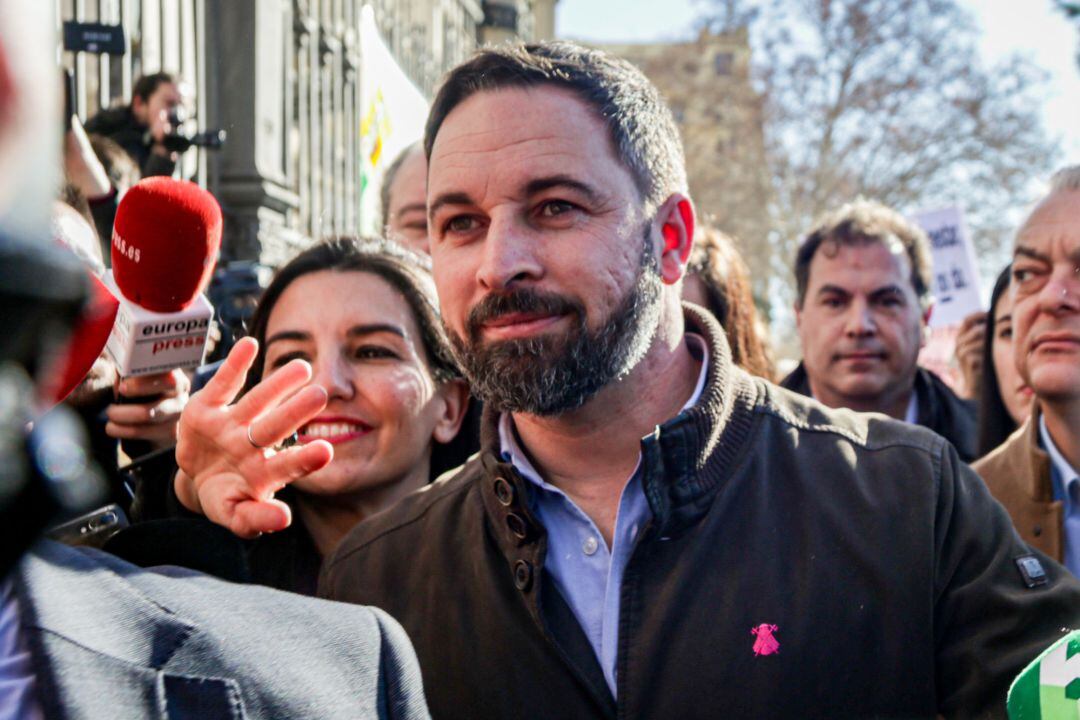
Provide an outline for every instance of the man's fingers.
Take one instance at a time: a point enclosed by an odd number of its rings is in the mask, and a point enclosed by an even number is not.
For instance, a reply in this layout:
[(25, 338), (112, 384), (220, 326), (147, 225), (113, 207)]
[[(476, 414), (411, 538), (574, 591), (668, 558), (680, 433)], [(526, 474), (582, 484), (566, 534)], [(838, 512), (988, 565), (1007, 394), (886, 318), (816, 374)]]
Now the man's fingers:
[(107, 422), (104, 429), (106, 434), (110, 437), (123, 440), (130, 439), (140, 439), (154, 441), (168, 441), (170, 445), (176, 440), (176, 424), (154, 425), (141, 424), (137, 425), (122, 425), (111, 422)]
[(235, 344), (216, 373), (194, 397), (198, 397), (200, 401), (213, 406), (226, 406), (233, 400), (243, 387), (247, 374), (258, 352), (258, 343), (252, 338), (243, 338)]
[(125, 378), (119, 382), (118, 391), (120, 395), (134, 398), (159, 395), (163, 394), (176, 395), (187, 391), (190, 387), (190, 382), (182, 370), (174, 370), (170, 372)]
[(325, 408), (328, 399), (326, 391), (321, 386), (306, 386), (276, 408), (254, 421), (251, 435), (257, 443), (264, 446), (275, 445), (291, 435)]
[[(311, 366), (303, 360), (293, 360), (288, 363), (260, 382), (238, 401), (232, 411), (232, 416), (239, 422), (248, 423), (269, 411), (284, 398), (292, 394), (309, 381), (312, 374)], [(258, 442), (267, 444), (261, 435)]]
[(187, 401), (187, 396), (167, 399), (156, 403), (138, 404), (112, 404), (106, 410), (107, 421), (121, 425), (143, 425), (162, 424), (170, 422), (176, 422)]

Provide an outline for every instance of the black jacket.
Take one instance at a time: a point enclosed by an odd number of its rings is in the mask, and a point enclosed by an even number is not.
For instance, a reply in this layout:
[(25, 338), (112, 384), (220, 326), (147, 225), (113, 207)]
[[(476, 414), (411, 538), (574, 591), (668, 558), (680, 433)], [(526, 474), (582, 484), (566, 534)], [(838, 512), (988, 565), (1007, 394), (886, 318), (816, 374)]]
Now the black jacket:
[[(623, 578), (617, 661), (618, 700), (610, 695), (591, 647), (545, 569), (546, 533), (529, 509), (527, 482), (499, 454), (494, 412), (485, 417), (483, 450), (457, 474), (440, 480), (355, 528), (324, 567), (319, 592), (329, 598), (380, 606), (402, 623), (416, 647), (432, 714), (437, 718), (813, 718), (1003, 716), (1006, 689), (1024, 664), (1080, 621), (1080, 586), (1061, 566), (1039, 555), (1048, 582), (1028, 589), (1014, 561), (1031, 552), (1015, 534), (1007, 515), (947, 442), (924, 429), (875, 416), (836, 411), (757, 379), (734, 367), (719, 324), (693, 307), (684, 306), (690, 328), (708, 337), (711, 361), (700, 403), (658, 427), (641, 442), (643, 487), (654, 517), (639, 535)], [(774, 624), (779, 653), (755, 655), (752, 629)]]
[(86, 122), (85, 127), (87, 132), (99, 134), (114, 140), (132, 157), (144, 177), (160, 175), (173, 175), (176, 163), (168, 157), (153, 153), (148, 128), (137, 120), (128, 106), (102, 110)]
[[(934, 373), (920, 366), (916, 372), (914, 384), (916, 393), (918, 424), (928, 428), (951, 442), (964, 462), (969, 463), (977, 458), (977, 408), (975, 403), (960, 398)], [(782, 387), (809, 397), (811, 393), (807, 374), (804, 366), (801, 362), (789, 375), (779, 383)]]

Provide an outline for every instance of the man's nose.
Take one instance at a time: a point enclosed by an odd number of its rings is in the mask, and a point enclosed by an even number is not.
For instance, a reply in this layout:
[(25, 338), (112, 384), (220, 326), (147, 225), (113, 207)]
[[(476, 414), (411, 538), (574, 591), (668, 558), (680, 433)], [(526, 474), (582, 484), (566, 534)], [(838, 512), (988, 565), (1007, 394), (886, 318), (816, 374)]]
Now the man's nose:
[(514, 217), (508, 215), (496, 216), (491, 218), (484, 244), (482, 261), (477, 273), (477, 279), (480, 285), (490, 291), (503, 291), (520, 282), (540, 279), (544, 273), (536, 252), (540, 240), (531, 229)]
[(1048, 280), (1039, 293), (1040, 306), (1044, 311), (1054, 313), (1074, 313), (1080, 311), (1080, 264), (1068, 263), (1060, 263), (1055, 265)]
[(876, 323), (869, 303), (857, 299), (850, 303), (845, 319), (846, 323), (845, 330), (847, 335), (851, 337), (862, 337), (871, 336), (876, 333)]

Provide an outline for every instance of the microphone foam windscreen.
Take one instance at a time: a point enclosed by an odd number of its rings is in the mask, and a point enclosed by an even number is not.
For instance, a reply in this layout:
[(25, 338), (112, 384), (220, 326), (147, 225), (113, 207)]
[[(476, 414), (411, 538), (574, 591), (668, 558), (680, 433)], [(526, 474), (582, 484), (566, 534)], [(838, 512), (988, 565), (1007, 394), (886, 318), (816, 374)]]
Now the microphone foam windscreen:
[(188, 306), (208, 284), (217, 260), (222, 232), (222, 217), (219, 205), (211, 194), (194, 183), (165, 177), (151, 177), (141, 181), (128, 190), (119, 204), (114, 224), (111, 252), (112, 266), (116, 284), (127, 299), (143, 308), (156, 312), (176, 312)]
[(57, 367), (58, 372), (46, 381), (43, 396), (50, 407), (66, 398), (83, 380), (105, 347), (118, 311), (119, 303), (98, 278), (91, 273), (87, 273), (90, 283), (89, 297), (73, 328)]

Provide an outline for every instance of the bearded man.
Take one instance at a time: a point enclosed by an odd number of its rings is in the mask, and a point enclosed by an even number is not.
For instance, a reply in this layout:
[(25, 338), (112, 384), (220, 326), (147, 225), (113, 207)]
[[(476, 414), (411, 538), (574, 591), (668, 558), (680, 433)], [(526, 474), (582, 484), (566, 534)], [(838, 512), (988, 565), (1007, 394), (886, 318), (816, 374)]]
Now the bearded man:
[[(947, 441), (919, 427), (823, 407), (733, 367), (722, 329), (704, 310), (678, 300), (695, 222), (676, 125), (655, 88), (633, 65), (566, 42), (485, 49), (450, 73), (432, 106), (426, 133), (429, 237), (442, 314), (466, 375), (486, 405), (481, 452), (462, 468), (355, 528), (324, 567), (320, 592), (335, 599), (379, 605), (402, 623), (415, 644), (435, 718), (919, 717), (1003, 714), (1006, 687), (1023, 665), (1080, 618), (1080, 586), (1062, 567), (1024, 546), (1001, 509)], [(320, 411), (326, 397), (301, 360), (284, 366), (236, 405), (229, 404), (253, 356), (250, 342), (231, 354), (202, 397), (195, 395), (181, 417), (177, 493), (186, 504), (243, 535), (282, 529), (290, 518), (273, 494), (282, 485), (331, 461), (332, 447), (319, 441), (274, 452), (260, 446), (278, 442)]]

